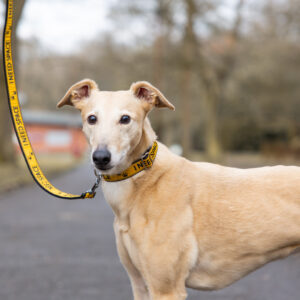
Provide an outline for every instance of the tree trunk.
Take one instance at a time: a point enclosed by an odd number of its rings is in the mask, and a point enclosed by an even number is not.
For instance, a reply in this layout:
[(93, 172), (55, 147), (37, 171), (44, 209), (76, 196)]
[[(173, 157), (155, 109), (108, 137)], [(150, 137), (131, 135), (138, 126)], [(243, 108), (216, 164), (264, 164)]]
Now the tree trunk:
[(181, 102), (183, 104), (182, 109), (182, 126), (183, 130), (182, 134), (182, 138), (183, 156), (189, 156), (191, 151), (191, 126), (192, 122), (191, 117), (191, 95), (190, 91), (191, 89), (190, 84), (192, 76), (193, 70), (193, 60), (195, 56), (195, 51), (197, 47), (196, 37), (194, 30), (194, 20), (196, 13), (196, 8), (194, 0), (186, 0), (186, 21), (185, 30), (183, 38), (182, 53), (183, 67), (181, 84), (182, 82), (181, 91), (182, 91)]
[[(169, 34), (172, 27), (171, 1), (165, 0), (156, 0), (157, 7), (155, 13), (157, 21), (157, 36), (154, 42), (153, 49), (153, 84), (159, 88), (159, 89), (164, 90), (165, 80), (165, 68), (166, 50), (167, 42), (169, 39)], [(155, 129), (158, 136), (165, 144), (170, 145), (172, 142), (172, 135), (168, 113), (162, 110), (163, 111), (157, 111), (152, 114), (152, 118)]]
[(187, 70), (183, 70), (182, 74), (181, 85), (182, 83), (181, 90), (181, 100), (182, 106), (181, 110), (182, 114), (182, 136), (181, 140), (183, 156), (187, 157), (190, 155), (191, 151), (191, 109), (190, 88), (191, 72), (190, 68), (185, 69)]
[(224, 88), (234, 66), (236, 59), (235, 49), (239, 36), (239, 32), (242, 20), (242, 15), (241, 13), (245, 3), (245, 0), (238, 0), (236, 7), (236, 18), (232, 28), (229, 33), (231, 37), (231, 44), (229, 48), (227, 48), (228, 54), (223, 60), (224, 65), (223, 70), (218, 72), (210, 68), (202, 57), (200, 61), (201, 62), (200, 67), (202, 74), (202, 79), (206, 110), (206, 124), (205, 133), (206, 155), (208, 160), (214, 162), (221, 163), (223, 158), (223, 150), (219, 135), (219, 120), (218, 111), (220, 103), (222, 102), (221, 95), (224, 95)]
[[(0, 70), (0, 142), (0, 162), (14, 162), (14, 150), (12, 140), (12, 126), (8, 108), (7, 97), (4, 75), (3, 63), (3, 59), (1, 55), (0, 61), (1, 65)], [(14, 60), (14, 68), (16, 73), (18, 67), (17, 50), (18, 46), (17, 45), (16, 29), (20, 19), (22, 12), (24, 6), (25, 0), (19, 0), (14, 2), (14, 15), (12, 37), (12, 52)]]
[[(157, 87), (162, 90), (163, 90), (164, 68), (164, 37), (165, 36), (161, 35), (156, 38), (156, 39), (154, 43), (153, 54), (153, 85)], [(165, 143), (165, 141), (164, 137), (166, 128), (165, 127), (165, 123), (164, 116), (162, 111), (155, 111), (157, 112), (153, 112), (151, 117), (153, 121), (153, 123), (155, 127), (155, 131), (158, 135), (159, 139)]]
[(219, 102), (215, 94), (210, 95), (208, 94), (205, 98), (206, 116), (205, 129), (205, 147), (207, 160), (214, 162), (220, 163), (222, 160), (222, 147), (219, 139), (218, 116), (218, 104)]

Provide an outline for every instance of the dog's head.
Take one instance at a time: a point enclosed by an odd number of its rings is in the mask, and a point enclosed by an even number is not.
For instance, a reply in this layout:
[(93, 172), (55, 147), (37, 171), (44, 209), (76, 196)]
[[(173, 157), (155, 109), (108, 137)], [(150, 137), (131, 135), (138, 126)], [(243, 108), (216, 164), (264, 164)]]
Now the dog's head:
[(91, 146), (92, 160), (96, 167), (104, 174), (112, 174), (121, 172), (128, 167), (132, 162), (130, 160), (132, 152), (139, 144), (141, 140), (145, 126), (149, 122), (146, 117), (153, 107), (165, 107), (174, 110), (174, 106), (166, 99), (162, 93), (148, 82), (137, 82), (132, 84), (129, 90), (112, 92), (99, 90), (96, 83), (92, 80), (87, 79), (74, 84), (56, 106), (61, 107), (65, 105), (70, 105), (80, 110), (83, 123), (83, 130)]

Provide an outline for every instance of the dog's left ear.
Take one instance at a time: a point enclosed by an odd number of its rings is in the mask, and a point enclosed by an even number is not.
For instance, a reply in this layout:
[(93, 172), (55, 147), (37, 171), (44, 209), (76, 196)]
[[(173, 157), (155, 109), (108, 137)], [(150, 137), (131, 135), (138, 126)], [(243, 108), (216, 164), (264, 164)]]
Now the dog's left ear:
[(89, 98), (91, 94), (91, 90), (98, 89), (96, 82), (90, 79), (84, 79), (71, 86), (63, 98), (58, 102), (57, 107), (59, 108), (65, 105), (69, 105), (74, 106), (79, 109), (80, 107), (81, 100), (83, 100)]
[(162, 108), (166, 107), (174, 111), (175, 107), (170, 103), (160, 91), (149, 83), (145, 81), (138, 81), (140, 82), (133, 83), (130, 88), (130, 89), (134, 94), (136, 97), (146, 102), (149, 109), (150, 110), (153, 106), (157, 107)]

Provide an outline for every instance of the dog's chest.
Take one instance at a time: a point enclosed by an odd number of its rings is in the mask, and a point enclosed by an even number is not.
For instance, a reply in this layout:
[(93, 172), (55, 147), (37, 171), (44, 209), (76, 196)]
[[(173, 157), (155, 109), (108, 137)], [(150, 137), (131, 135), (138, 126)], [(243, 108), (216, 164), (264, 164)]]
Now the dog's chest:
[(128, 180), (114, 183), (106, 183), (102, 184), (102, 189), (106, 200), (113, 210), (116, 217), (118, 221), (118, 226), (117, 231), (124, 232), (128, 231), (129, 227), (129, 217), (130, 207), (129, 203), (133, 196), (132, 193), (132, 184)]
[(127, 180), (123, 181), (117, 182), (103, 182), (102, 184), (102, 188), (106, 201), (110, 204), (113, 209), (117, 208), (121, 209), (123, 208), (122, 206), (127, 204), (127, 199), (129, 199), (132, 190), (130, 182)]

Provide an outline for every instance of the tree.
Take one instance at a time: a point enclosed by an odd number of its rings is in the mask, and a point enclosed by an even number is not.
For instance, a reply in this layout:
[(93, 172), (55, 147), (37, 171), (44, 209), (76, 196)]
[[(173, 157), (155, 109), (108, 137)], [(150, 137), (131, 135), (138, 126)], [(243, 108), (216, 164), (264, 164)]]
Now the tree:
[[(156, 0), (154, 14), (156, 21), (157, 26), (156, 35), (153, 45), (153, 68), (152, 70), (153, 84), (159, 88), (159, 89), (164, 90), (166, 86), (166, 81), (165, 83), (166, 75), (166, 64), (167, 46), (169, 39), (170, 32), (172, 28), (173, 24), (172, 8), (172, 4), (170, 0)], [(159, 111), (152, 115), (152, 119), (155, 126), (155, 129), (159, 137), (167, 144), (171, 144), (171, 136), (168, 124), (169, 122), (168, 118), (168, 114), (163, 111)]]
[[(222, 160), (222, 145), (219, 136), (219, 117), (218, 113), (221, 104), (224, 99), (224, 90), (237, 58), (236, 50), (242, 18), (241, 17), (241, 13), (245, 0), (239, 0), (236, 7), (236, 18), (231, 29), (224, 31), (214, 24), (214, 29), (217, 33), (217, 39), (215, 49), (215, 57), (208, 57), (207, 52), (212, 56), (214, 51), (207, 51), (204, 41), (198, 38), (198, 46), (195, 42), (193, 46), (197, 47), (197, 57), (196, 66), (202, 93), (202, 99), (205, 105), (205, 145), (207, 158), (212, 161), (219, 162)], [(195, 0), (185, 0), (189, 3)], [(197, 14), (201, 17), (201, 12)]]
[[(157, 86), (178, 109), (173, 113), (157, 110), (151, 114), (152, 122), (159, 137), (165, 144), (180, 143), (184, 146), (185, 155), (195, 154), (189, 150), (206, 150), (208, 159), (212, 161), (221, 161), (223, 151), (257, 151), (264, 149), (265, 141), (275, 136), (287, 147), (289, 142), (299, 149), (299, 125), (300, 61), (299, 48), (300, 34), (299, 1), (289, 0), (282, 2), (266, 0), (253, 7), (253, 15), (251, 11), (251, 2), (236, 0), (236, 7), (230, 18), (222, 13), (224, 2), (217, 0), (152, 0), (141, 2), (137, 0), (119, 2), (113, 11), (121, 15), (114, 19), (115, 25), (126, 31), (130, 42), (124, 43), (115, 29), (99, 36), (96, 40), (86, 43), (83, 52), (65, 56), (51, 54), (38, 57), (33, 51), (40, 51), (38, 41), (28, 40), (22, 50), (25, 58), (19, 76), (21, 80), (19, 88), (27, 95), (30, 101), (24, 105), (28, 108), (53, 109), (67, 87), (81, 78), (90, 77), (97, 81), (101, 89), (115, 90), (128, 88), (132, 82), (139, 80), (148, 80)], [(243, 3), (247, 3), (248, 13), (242, 14)], [(140, 30), (129, 30), (132, 26)], [(246, 20), (247, 15), (252, 17)]]
[[(5, 161), (8, 162), (8, 161), (12, 162), (14, 158), (14, 152), (11, 135), (11, 124), (10, 117), (8, 109), (7, 100), (7, 95), (5, 85), (3, 63), (3, 59), (1, 55), (0, 62), (1, 65), (0, 70), (0, 142), (0, 163)], [(14, 15), (12, 35), (12, 43), (13, 47), (12, 52), (14, 59), (14, 63), (15, 71), (17, 71), (18, 65), (17, 52), (18, 46), (18, 42), (16, 34), (16, 29), (19, 23), (21, 17), (25, 2), (25, 0), (19, 0), (14, 2)]]
[(182, 66), (181, 91), (182, 129), (183, 127), (182, 136), (182, 140), (183, 156), (189, 156), (191, 149), (191, 105), (191, 79), (193, 75), (193, 64), (196, 51), (197, 44), (196, 37), (194, 30), (194, 24), (197, 12), (196, 7), (194, 0), (186, 0), (185, 5), (186, 23), (184, 28), (184, 32), (182, 40), (182, 53), (181, 62)]

